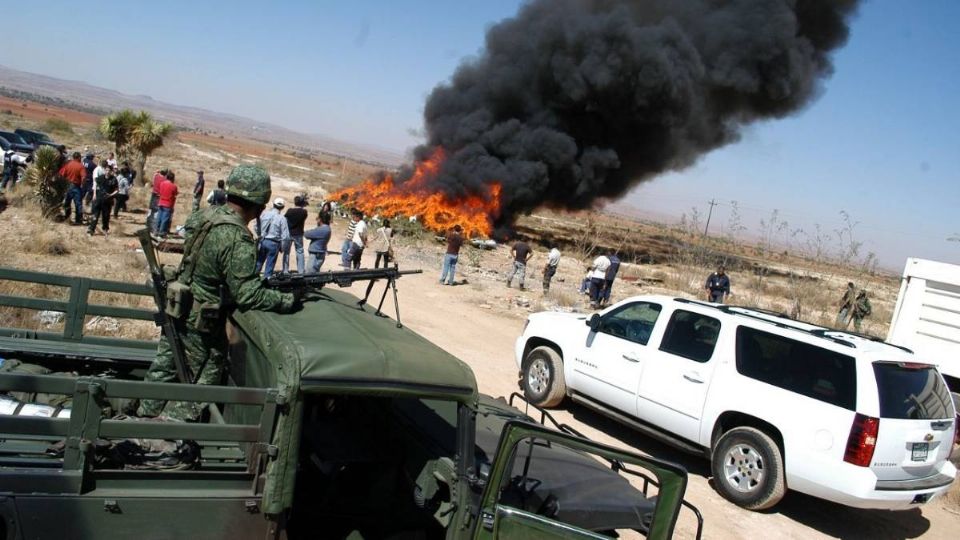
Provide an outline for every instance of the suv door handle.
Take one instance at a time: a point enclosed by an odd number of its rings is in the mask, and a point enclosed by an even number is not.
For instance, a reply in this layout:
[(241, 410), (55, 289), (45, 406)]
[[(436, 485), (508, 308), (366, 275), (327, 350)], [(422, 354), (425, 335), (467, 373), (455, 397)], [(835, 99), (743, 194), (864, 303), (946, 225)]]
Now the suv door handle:
[(691, 372), (683, 374), (683, 378), (691, 382), (695, 383), (700, 384), (704, 383), (704, 381), (697, 372)]
[(622, 358), (631, 362), (640, 362), (640, 358), (636, 353), (630, 352), (631, 353), (626, 353), (622, 354)]

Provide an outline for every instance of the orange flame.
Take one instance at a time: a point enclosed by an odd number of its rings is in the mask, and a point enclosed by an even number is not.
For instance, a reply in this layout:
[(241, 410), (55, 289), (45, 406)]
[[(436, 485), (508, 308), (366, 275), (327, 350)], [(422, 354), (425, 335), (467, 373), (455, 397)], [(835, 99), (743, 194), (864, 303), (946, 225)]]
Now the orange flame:
[(351, 205), (370, 215), (377, 214), (387, 218), (404, 217), (416, 217), (425, 228), (438, 232), (445, 232), (458, 223), (467, 237), (490, 236), (493, 230), (493, 222), (500, 216), (501, 200), (501, 184), (494, 182), (488, 184), (489, 193), (482, 195), (470, 195), (452, 199), (431, 184), (446, 156), (442, 149), (437, 149), (430, 157), (417, 163), (410, 179), (399, 185), (395, 184), (393, 176), (388, 176), (379, 182), (372, 179), (366, 180), (357, 185), (342, 189), (330, 195), (332, 200), (343, 200), (344, 194)]

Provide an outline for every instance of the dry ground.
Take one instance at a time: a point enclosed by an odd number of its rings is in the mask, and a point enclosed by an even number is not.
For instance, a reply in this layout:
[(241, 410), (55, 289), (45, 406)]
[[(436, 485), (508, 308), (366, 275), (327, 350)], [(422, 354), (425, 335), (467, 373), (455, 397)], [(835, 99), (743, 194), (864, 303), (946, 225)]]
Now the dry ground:
[[(600, 215), (545, 212), (524, 218), (519, 231), (535, 240), (542, 236), (565, 237), (564, 258), (550, 294), (542, 296), (538, 281), (546, 251), (539, 245), (527, 281), (528, 291), (506, 288), (503, 281), (511, 260), (505, 246), (489, 252), (465, 247), (459, 263), (457, 287), (437, 285), (442, 247), (431, 234), (413, 230), (400, 237), (398, 253), (402, 268), (424, 268), (424, 275), (406, 276), (399, 282), (402, 318), (405, 324), (467, 362), (475, 371), (481, 392), (504, 397), (517, 390), (517, 369), (513, 359), (513, 345), (529, 312), (542, 309), (583, 310), (583, 298), (575, 291), (584, 273), (584, 264), (598, 248), (611, 243), (611, 237), (591, 237), (592, 224), (622, 228), (617, 247), (633, 248), (614, 291), (614, 301), (642, 292), (697, 296), (714, 258), (696, 256), (699, 242), (683, 232), (654, 224), (629, 222)], [(705, 538), (952, 538), (960, 531), (960, 488), (955, 487), (951, 497), (906, 512), (856, 510), (791, 492), (771, 513), (746, 512), (723, 500), (710, 486), (708, 462), (681, 453), (579, 407), (567, 404), (556, 415), (594, 439), (679, 463), (691, 472), (686, 498), (701, 509), (706, 521)], [(87, 237), (83, 228), (41, 221), (22, 187), (10, 196), (12, 207), (0, 217), (0, 251), (4, 266), (135, 282), (147, 280), (141, 253), (130, 234), (143, 224), (146, 191), (141, 188), (131, 200), (132, 213), (124, 214), (110, 237)], [(874, 292), (874, 315), (865, 329), (884, 337), (898, 286), (895, 277), (820, 262), (815, 264), (789, 253), (759, 257), (748, 244), (728, 247), (735, 302), (787, 311), (793, 297), (804, 297), (804, 318), (825, 323), (832, 321), (837, 297), (848, 279), (855, 279)], [(316, 202), (325, 193), (369, 172), (369, 166), (341, 162), (334, 156), (313, 157), (255, 142), (221, 139), (215, 135), (181, 134), (148, 162), (148, 170), (170, 166), (178, 172), (182, 191), (189, 191), (196, 168), (205, 168), (210, 183), (224, 176), (231, 166), (243, 162), (262, 162), (272, 171), (277, 195), (289, 198), (302, 191), (311, 194)], [(100, 152), (110, 147), (90, 134), (93, 120), (74, 117), (76, 134), (59, 137), (75, 148), (88, 145)], [(0, 309), (0, 326), (50, 328), (31, 315)], [(112, 336), (153, 337), (157, 330), (145, 323), (122, 322), (119, 328), (109, 327)], [(0, 294), (47, 296), (61, 293), (44, 287), (0, 283)], [(0, 105), (0, 125), (38, 125), (43, 115), (9, 116)], [(189, 196), (180, 197), (173, 224), (181, 224), (189, 211)], [(681, 518), (678, 537), (690, 537), (693, 529), (689, 514)], [(338, 245), (345, 223), (337, 219), (331, 248)], [(127, 298), (108, 298), (105, 302), (124, 303)], [(164, 255), (170, 262), (178, 260), (176, 255)], [(332, 255), (326, 269), (336, 263)], [(373, 263), (368, 253), (365, 265)]]

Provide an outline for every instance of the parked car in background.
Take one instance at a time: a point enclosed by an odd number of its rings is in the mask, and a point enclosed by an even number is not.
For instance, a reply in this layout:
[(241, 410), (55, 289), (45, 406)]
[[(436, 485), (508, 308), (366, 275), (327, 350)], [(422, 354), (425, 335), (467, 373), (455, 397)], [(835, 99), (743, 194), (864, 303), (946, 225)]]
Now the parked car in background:
[(63, 145), (56, 143), (47, 135), (41, 132), (19, 128), (14, 131), (18, 135), (25, 141), (32, 146), (34, 150), (42, 146), (49, 146), (58, 149)]
[(661, 296), (637, 296), (590, 316), (548, 312), (531, 315), (515, 347), (521, 387), (529, 400), (541, 406), (557, 406), (567, 397), (640, 431), (711, 460), (716, 489), (727, 499), (750, 510), (772, 508), (788, 488), (854, 507), (896, 509), (922, 504), (947, 491), (957, 472), (949, 458), (956, 442), (955, 407), (943, 378), (934, 365), (916, 357), (909, 349), (793, 320), (775, 313)]
[(26, 155), (30, 155), (33, 153), (34, 149), (33, 145), (25, 140), (19, 135), (14, 132), (0, 131), (0, 139), (3, 139), (4, 143), (9, 146), (4, 146), (4, 152), (10, 148), (12, 148), (18, 152)]

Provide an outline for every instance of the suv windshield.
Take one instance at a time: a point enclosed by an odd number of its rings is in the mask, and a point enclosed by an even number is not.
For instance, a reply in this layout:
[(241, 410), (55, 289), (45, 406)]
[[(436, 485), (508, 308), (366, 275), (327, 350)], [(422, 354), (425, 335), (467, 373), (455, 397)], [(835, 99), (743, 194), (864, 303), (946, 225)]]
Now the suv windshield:
[(873, 367), (877, 382), (880, 401), (880, 418), (923, 420), (952, 418), (953, 413), (950, 394), (935, 368), (929, 365), (888, 362), (875, 362)]
[(29, 145), (21, 136), (11, 132), (0, 132), (0, 136), (1, 136), (11, 143), (14, 144)]

